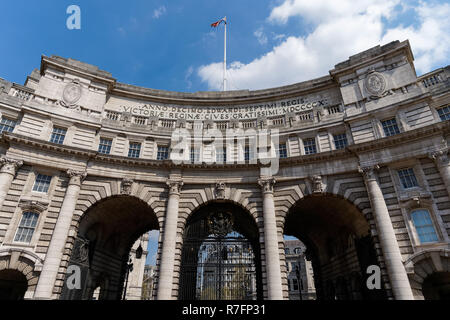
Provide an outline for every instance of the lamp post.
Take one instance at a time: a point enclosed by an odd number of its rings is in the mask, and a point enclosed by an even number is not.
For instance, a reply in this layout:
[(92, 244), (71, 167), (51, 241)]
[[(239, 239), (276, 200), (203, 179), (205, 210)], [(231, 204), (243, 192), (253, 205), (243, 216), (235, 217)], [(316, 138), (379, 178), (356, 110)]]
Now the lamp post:
[[(126, 300), (126, 295), (128, 283), (129, 275), (129, 273), (133, 271), (133, 265), (131, 257), (131, 255), (129, 255), (128, 264), (127, 262), (126, 271), (126, 278), (123, 295), (122, 300)], [(141, 245), (141, 243), (137, 249), (136, 248), (135, 255), (136, 259), (141, 259), (143, 253), (143, 249)]]

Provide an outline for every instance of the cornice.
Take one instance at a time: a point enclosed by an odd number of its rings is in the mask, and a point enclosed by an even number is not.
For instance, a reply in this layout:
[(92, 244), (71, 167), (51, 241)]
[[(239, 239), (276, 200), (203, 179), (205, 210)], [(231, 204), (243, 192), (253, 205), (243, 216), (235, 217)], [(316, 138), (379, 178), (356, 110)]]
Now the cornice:
[[(215, 169), (219, 170), (240, 169), (259, 169), (264, 165), (260, 163), (248, 164), (241, 164), (237, 163), (227, 164), (206, 164), (208, 163), (196, 164), (187, 163), (175, 164), (172, 160), (132, 159), (127, 157), (101, 154), (95, 151), (82, 149), (77, 147), (53, 144), (53, 143), (6, 132), (2, 134), (1, 141), (9, 145), (16, 143), (31, 146), (41, 150), (46, 150), (83, 158), (104, 163), (109, 163), (137, 167), (148, 167), (170, 169), (203, 169), (208, 170)], [(318, 153), (310, 155), (302, 155), (279, 160), (280, 168), (287, 167), (294, 165), (301, 165), (329, 161), (334, 161), (346, 159), (353, 159), (358, 160), (358, 155), (363, 153), (381, 150), (409, 142), (440, 134), (445, 136), (450, 134), (450, 121), (435, 123), (424, 127), (401, 133), (394, 136), (379, 139), (349, 146), (344, 149)], [(269, 159), (264, 159), (265, 164)]]

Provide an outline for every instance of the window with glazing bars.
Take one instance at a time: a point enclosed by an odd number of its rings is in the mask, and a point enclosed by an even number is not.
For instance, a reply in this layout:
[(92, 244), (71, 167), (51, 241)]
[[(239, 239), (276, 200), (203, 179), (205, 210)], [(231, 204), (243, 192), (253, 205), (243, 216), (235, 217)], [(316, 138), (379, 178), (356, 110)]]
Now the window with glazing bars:
[(446, 106), (437, 110), (441, 120), (443, 121), (448, 120), (450, 119), (450, 106)]
[(216, 162), (219, 163), (225, 163), (227, 158), (227, 151), (226, 147), (218, 147), (220, 148), (216, 149)]
[(157, 156), (157, 160), (165, 160), (169, 159), (169, 147), (167, 146), (158, 146)]
[(416, 187), (418, 186), (418, 183), (413, 170), (412, 168), (408, 168), (404, 169), (398, 170), (398, 174), (403, 187), (404, 188), (406, 189)]
[(395, 135), (400, 133), (400, 131), (395, 118), (394, 118), (386, 120), (382, 121), (381, 121), (384, 132), (386, 137)]
[(101, 138), (100, 141), (99, 145), (98, 152), (102, 154), (110, 154), (113, 140), (111, 139)]
[(283, 159), (286, 158), (287, 158), (287, 147), (286, 143), (280, 143), (279, 146), (278, 150), (279, 154), (279, 158)]
[(38, 192), (47, 193), (49, 188), (52, 177), (50, 176), (45, 175), (41, 174), (36, 175), (36, 179), (33, 187), (33, 191)]
[(412, 212), (411, 216), (418, 235), (421, 243), (434, 242), (438, 241), (438, 238), (430, 216), (430, 213), (426, 210), (417, 210)]
[(248, 145), (247, 144), (244, 148), (244, 160), (246, 161), (250, 161), (254, 159), (254, 152), (253, 148)]
[(200, 161), (200, 150), (199, 148), (191, 147), (190, 153), (190, 157), (191, 163), (199, 163)]
[(129, 147), (128, 157), (131, 158), (139, 158), (140, 156), (141, 147), (141, 143), (134, 142), (130, 142)]
[(0, 122), (0, 134), (4, 132), (13, 132), (14, 129), (16, 125), (16, 121), (6, 118), (2, 118)]
[(344, 132), (343, 134), (337, 134), (333, 136), (334, 138), (334, 142), (336, 150), (343, 149), (345, 149), (347, 146), (348, 145), (347, 136)]
[(56, 127), (54, 127), (53, 130), (50, 140), (50, 142), (58, 144), (63, 144), (67, 131), (67, 129)]
[(315, 139), (314, 138), (311, 138), (303, 140), (305, 153), (306, 155), (318, 153), (317, 152)]
[(37, 213), (31, 212), (24, 212), (23, 214), (18, 228), (14, 239), (15, 242), (30, 243), (36, 227), (39, 215)]

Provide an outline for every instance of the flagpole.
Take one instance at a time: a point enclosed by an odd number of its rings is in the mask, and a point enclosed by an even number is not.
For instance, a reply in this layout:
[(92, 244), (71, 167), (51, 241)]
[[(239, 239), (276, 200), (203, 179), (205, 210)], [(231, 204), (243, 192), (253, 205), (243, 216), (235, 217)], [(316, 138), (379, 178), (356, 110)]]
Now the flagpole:
[(226, 49), (227, 43), (227, 21), (225, 16), (225, 24), (224, 41), (224, 57), (223, 74), (223, 91), (226, 91), (226, 57), (227, 53)]

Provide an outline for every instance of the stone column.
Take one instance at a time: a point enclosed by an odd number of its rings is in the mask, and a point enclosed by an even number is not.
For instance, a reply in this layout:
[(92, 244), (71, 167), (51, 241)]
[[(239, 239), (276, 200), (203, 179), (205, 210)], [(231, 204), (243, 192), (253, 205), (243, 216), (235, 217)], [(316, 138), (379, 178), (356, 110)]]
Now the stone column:
[(263, 178), (257, 181), (262, 188), (263, 198), (263, 207), (264, 229), (265, 254), (266, 266), (266, 274), (268, 290), (268, 296), (269, 300), (282, 300), (283, 298), (280, 262), (278, 237), (273, 194), (273, 186), (275, 183), (275, 178)]
[(168, 180), (167, 184), (169, 187), (169, 196), (164, 226), (161, 259), (159, 269), (159, 273), (157, 289), (157, 300), (171, 300), (172, 298), (173, 277), (174, 269), (176, 242), (178, 218), (179, 203), (180, 193), (183, 182), (180, 181)]
[(67, 173), (70, 178), (69, 184), (65, 195), (50, 243), (36, 289), (34, 297), (36, 299), (52, 299), (53, 290), (60, 265), (73, 216), (76, 204), (83, 179), (86, 177), (86, 172), (80, 172), (72, 170), (68, 170)]
[(3, 203), (10, 188), (12, 182), (16, 174), (18, 169), (23, 165), (23, 162), (4, 157), (0, 158), (0, 169), (1, 167), (0, 174), (0, 212), (3, 205)]
[(440, 173), (440, 175), (445, 185), (449, 195), (450, 195), (450, 170), (448, 154), (448, 150), (438, 150), (440, 151), (436, 151), (429, 154), (429, 157), (434, 160), (437, 166)]
[(393, 293), (396, 300), (414, 300), (411, 287), (408, 278), (402, 259), (401, 254), (390, 216), (381, 190), (374, 171), (380, 168), (377, 165), (372, 167), (359, 168), (359, 172), (363, 174), (375, 220), (377, 232), (391, 284)]

